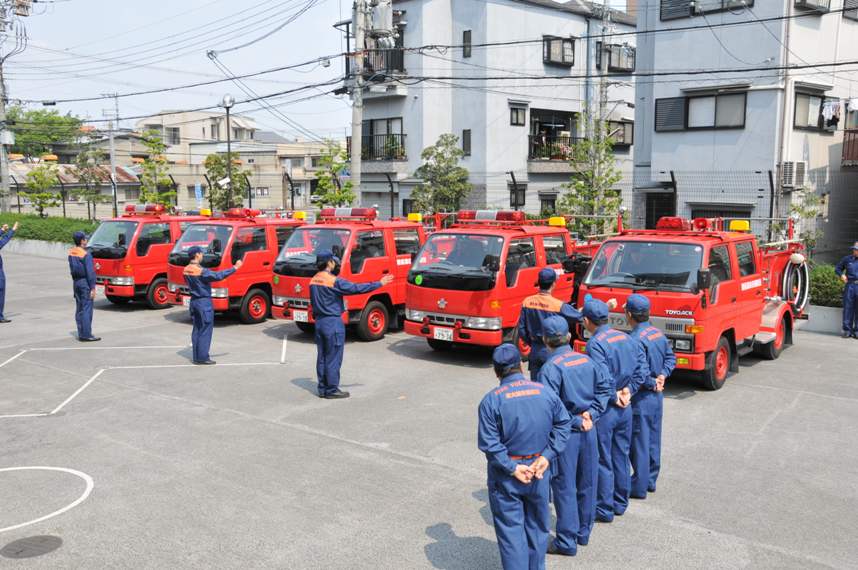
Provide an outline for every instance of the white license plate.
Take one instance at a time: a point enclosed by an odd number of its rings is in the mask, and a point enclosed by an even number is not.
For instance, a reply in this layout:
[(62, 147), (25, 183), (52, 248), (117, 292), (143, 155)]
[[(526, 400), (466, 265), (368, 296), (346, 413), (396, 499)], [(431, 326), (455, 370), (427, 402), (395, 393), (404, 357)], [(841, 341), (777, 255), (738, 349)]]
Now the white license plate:
[(186, 307), (190, 307), (190, 303), (191, 299), (189, 296), (186, 296), (182, 297), (182, 305)]
[(96, 288), (96, 295), (101, 296), (105, 296), (105, 286), (103, 285), (97, 285)]
[(434, 339), (438, 340), (447, 341), (453, 341), (453, 329), (447, 328), (442, 328), (436, 327), (433, 331), (433, 335)]
[(296, 322), (309, 322), (309, 315), (308, 311), (293, 310), (292, 312), (293, 320)]

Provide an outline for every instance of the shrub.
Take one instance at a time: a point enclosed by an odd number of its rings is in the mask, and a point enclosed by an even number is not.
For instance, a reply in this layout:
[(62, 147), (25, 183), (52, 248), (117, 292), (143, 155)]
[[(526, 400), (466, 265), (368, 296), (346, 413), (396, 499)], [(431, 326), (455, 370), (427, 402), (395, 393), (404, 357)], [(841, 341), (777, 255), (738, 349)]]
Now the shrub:
[(42, 218), (37, 215), (28, 215), (5, 213), (0, 213), (0, 226), (7, 223), (10, 227), (17, 221), (21, 224), (16, 234), (17, 238), (70, 243), (72, 240), (72, 236), (75, 231), (83, 231), (89, 235), (94, 231), (98, 224), (97, 222), (82, 219), (53, 217), (49, 218)]
[(822, 306), (833, 307), (842, 307), (843, 293), (844, 285), (835, 272), (834, 266), (829, 264), (821, 264), (812, 268), (810, 274), (810, 299), (813, 304)]

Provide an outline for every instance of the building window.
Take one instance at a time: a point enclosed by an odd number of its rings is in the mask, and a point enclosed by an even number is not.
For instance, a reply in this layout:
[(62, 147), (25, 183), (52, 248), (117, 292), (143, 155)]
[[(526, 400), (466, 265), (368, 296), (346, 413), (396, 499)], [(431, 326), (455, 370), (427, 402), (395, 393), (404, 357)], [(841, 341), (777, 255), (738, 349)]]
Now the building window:
[(797, 8), (815, 11), (819, 13), (825, 13), (829, 11), (830, 7), (830, 0), (795, 0), (795, 7)]
[(402, 202), (401, 212), (403, 216), (407, 216), (409, 214), (415, 212), (414, 205), (414, 201), (410, 199), (403, 199)]
[(510, 109), (510, 124), (513, 126), (526, 126), (526, 108), (517, 106), (511, 106)]
[(822, 93), (809, 93), (795, 92), (794, 128), (827, 132), (836, 132), (840, 119), (840, 101), (835, 98), (826, 98)]
[[(540, 209), (541, 215), (548, 216), (553, 215), (556, 211), (557, 195), (551, 194), (539, 195), (540, 205)], [(544, 243), (546, 250), (547, 255), (548, 253), (548, 238), (547, 235), (544, 239)], [(549, 263), (553, 263), (550, 260)]]
[(660, 9), (660, 17), (662, 21), (691, 17), (691, 16), (739, 9), (745, 7), (754, 7), (754, 0), (661, 0)]
[(463, 31), (462, 52), (462, 58), (470, 58), (472, 55), (472, 31), (470, 30)]
[(270, 191), (269, 187), (258, 187), (253, 190), (255, 191), (254, 192), (255, 196), (260, 197), (268, 196), (270, 195)]
[(253, 158), (248, 158), (247, 161), (248, 164), (253, 164), (255, 163), (255, 159)]
[(702, 129), (740, 129), (745, 127), (745, 121), (747, 97), (747, 93), (729, 93), (725, 94), (661, 99), (656, 99), (655, 128), (656, 132), (663, 132)]
[(211, 125), (210, 132), (212, 141), (213, 140), (219, 140), (219, 125), (216, 123), (212, 123)]
[(466, 129), (462, 131), (462, 149), (464, 156), (471, 156), (471, 129)]
[(543, 36), (543, 62), (547, 64), (570, 67), (574, 65), (574, 38), (562, 38), (554, 36)]
[(685, 97), (679, 97), (675, 98), (669, 98), (657, 99), (655, 102), (655, 131), (660, 132), (681, 131), (685, 129), (686, 101)]
[(613, 141), (613, 147), (631, 146), (633, 142), (634, 125), (633, 122), (623, 121), (608, 121), (607, 128), (607, 133)]
[(844, 6), (843, 17), (849, 19), (858, 21), (858, 0), (844, 0)]
[(166, 140), (166, 144), (171, 145), (177, 145), (181, 143), (180, 129), (177, 127), (167, 127), (165, 130)]

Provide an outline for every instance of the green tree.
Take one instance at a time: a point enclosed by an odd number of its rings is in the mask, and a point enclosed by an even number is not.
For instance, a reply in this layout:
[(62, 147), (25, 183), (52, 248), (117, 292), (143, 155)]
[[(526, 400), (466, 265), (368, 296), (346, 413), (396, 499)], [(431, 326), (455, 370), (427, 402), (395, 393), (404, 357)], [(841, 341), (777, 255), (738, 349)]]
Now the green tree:
[(56, 165), (47, 163), (44, 163), (32, 169), (27, 175), (26, 184), (28, 191), (22, 193), (33, 205), (40, 217), (48, 217), (44, 209), (58, 206), (60, 202), (60, 194), (50, 191), (59, 184), (59, 177)]
[(176, 195), (171, 178), (168, 176), (169, 166), (165, 156), (166, 146), (155, 129), (144, 132), (142, 137), (148, 155), (142, 164), (140, 177), (141, 187), (140, 198), (143, 203), (162, 204), (169, 207)]
[(452, 134), (442, 134), (433, 146), (425, 148), (421, 154), (423, 163), (415, 172), (415, 176), (423, 181), (421, 185), (413, 191), (411, 197), (419, 211), (430, 212), (441, 212), (458, 210), (462, 199), (470, 193), (472, 186), (468, 181), (469, 173), (467, 169), (458, 164), (464, 154), (458, 144), (458, 137)]
[(574, 219), (570, 224), (570, 229), (583, 235), (604, 233), (613, 222), (608, 218), (599, 218), (594, 216), (612, 216), (618, 213), (621, 203), (621, 196), (614, 186), (623, 178), (616, 165), (616, 159), (613, 153), (614, 140), (608, 130), (608, 122), (592, 118), (585, 112), (585, 120), (591, 124), (591, 136), (574, 143), (570, 150), (570, 162), (576, 171), (569, 183), (562, 185), (568, 191), (558, 200), (557, 207), (558, 213), (584, 217)]
[(243, 205), (243, 197), (247, 195), (248, 187), (246, 176), (251, 174), (250, 170), (242, 170), (238, 164), (238, 153), (231, 153), (229, 159), (233, 161), (231, 173), (232, 177), (231, 183), (223, 187), (217, 182), (227, 177), (227, 154), (209, 154), (204, 162), (207, 174), (214, 187), (209, 190), (212, 205), (215, 209), (224, 210)]
[(80, 136), (81, 120), (71, 115), (61, 115), (58, 111), (41, 109), (25, 110), (19, 106), (12, 106), (7, 111), (7, 122), (10, 128), (15, 134), (15, 143), (12, 147), (12, 152), (21, 153), (28, 157), (40, 156), (51, 151), (54, 144), (74, 142)]
[(351, 181), (341, 182), (342, 175), (349, 165), (347, 151), (332, 141), (327, 140), (319, 160), (319, 167), (317, 171), (317, 195), (319, 199), (318, 204), (325, 206), (350, 206), (356, 198)]
[(111, 197), (101, 193), (101, 186), (109, 182), (109, 177), (104, 170), (103, 165), (106, 159), (106, 155), (101, 149), (91, 148), (80, 152), (76, 158), (73, 171), (81, 186), (73, 193), (77, 198), (87, 202), (88, 218), (93, 220), (96, 216), (96, 210), (97, 204), (111, 202)]

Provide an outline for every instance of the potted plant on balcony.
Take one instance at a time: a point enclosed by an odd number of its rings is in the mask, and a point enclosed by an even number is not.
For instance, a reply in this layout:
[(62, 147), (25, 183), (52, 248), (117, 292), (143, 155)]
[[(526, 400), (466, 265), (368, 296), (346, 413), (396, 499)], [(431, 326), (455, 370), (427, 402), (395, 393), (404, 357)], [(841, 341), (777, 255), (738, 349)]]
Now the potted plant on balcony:
[(384, 148), (384, 158), (387, 160), (403, 160), (405, 157), (404, 149), (395, 136), (389, 135), (386, 140)]

